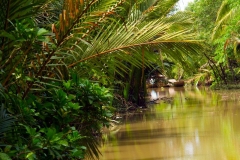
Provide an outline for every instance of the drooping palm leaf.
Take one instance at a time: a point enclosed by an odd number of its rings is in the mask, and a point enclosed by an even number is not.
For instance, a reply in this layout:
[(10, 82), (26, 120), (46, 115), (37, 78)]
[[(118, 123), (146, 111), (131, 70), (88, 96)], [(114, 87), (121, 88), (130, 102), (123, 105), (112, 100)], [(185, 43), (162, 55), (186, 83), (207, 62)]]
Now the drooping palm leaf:
[(5, 134), (13, 129), (13, 124), (14, 126), (15, 119), (14, 117), (9, 115), (4, 107), (3, 103), (1, 106), (0, 115), (0, 139), (2, 139), (5, 135)]
[[(78, 47), (82, 49), (76, 52), (75, 59), (80, 59), (67, 66), (71, 67), (76, 65), (81, 62), (97, 59), (101, 57), (101, 59), (107, 55), (116, 57), (118, 56), (130, 63), (132, 63), (137, 66), (141, 66), (141, 56), (138, 54), (142, 47), (148, 48), (150, 51), (152, 48), (152, 46), (156, 46), (174, 59), (182, 62), (182, 64), (186, 64), (183, 57), (189, 56), (190, 57), (192, 53), (196, 53), (200, 48), (199, 43), (193, 39), (194, 35), (190, 34), (188, 30), (183, 28), (179, 30), (173, 29), (175, 24), (170, 18), (165, 19), (155, 20), (148, 23), (144, 22), (140, 23), (138, 22), (128, 23), (123, 25), (119, 25), (116, 21), (103, 30), (100, 30), (99, 34), (95, 36), (91, 43), (82, 43)], [(145, 62), (147, 66), (154, 62), (154, 57), (156, 61), (156, 55), (151, 53), (150, 55), (149, 53)], [(184, 21), (189, 23), (189, 19), (178, 19), (180, 23), (184, 23)]]
[(220, 36), (225, 27), (224, 28), (224, 23), (226, 26), (226, 24), (231, 18), (232, 17), (237, 13), (235, 8), (230, 7), (230, 5), (227, 0), (226, 0), (224, 1), (223, 1), (218, 11), (214, 29), (212, 35), (212, 40), (213, 40), (219, 36)]

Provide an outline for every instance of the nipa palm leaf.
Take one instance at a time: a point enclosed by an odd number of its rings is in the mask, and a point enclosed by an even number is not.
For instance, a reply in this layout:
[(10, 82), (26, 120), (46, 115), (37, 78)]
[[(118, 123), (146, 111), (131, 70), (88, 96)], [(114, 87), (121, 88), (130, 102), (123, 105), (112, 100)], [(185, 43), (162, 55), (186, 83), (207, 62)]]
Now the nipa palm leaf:
[(12, 116), (9, 115), (4, 107), (4, 105), (2, 104), (0, 112), (0, 141), (3, 137), (4, 139), (5, 134), (13, 129), (13, 126), (16, 119)]

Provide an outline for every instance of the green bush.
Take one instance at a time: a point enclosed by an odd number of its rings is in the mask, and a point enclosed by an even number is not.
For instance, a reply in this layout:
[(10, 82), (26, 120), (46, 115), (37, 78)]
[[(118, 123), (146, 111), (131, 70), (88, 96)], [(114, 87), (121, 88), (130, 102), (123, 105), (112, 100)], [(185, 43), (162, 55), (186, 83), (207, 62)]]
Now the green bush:
[(4, 97), (6, 102), (8, 102), (7, 108), (9, 112), (17, 118), (16, 125), (12, 130), (12, 134), (9, 134), (1, 140), (5, 145), (1, 147), (2, 151), (10, 157), (14, 159), (27, 159), (31, 160), (36, 159), (83, 159), (86, 154), (92, 157), (98, 157), (98, 136), (102, 127), (103, 126), (109, 126), (109, 119), (112, 115), (110, 104), (111, 103), (112, 96), (107, 88), (101, 87), (98, 83), (93, 83), (88, 80), (78, 78), (73, 76), (74, 78), (62, 84), (62, 88), (48, 88), (50, 89), (38, 93), (38, 95), (34, 94), (30, 94), (26, 99), (22, 100), (16, 95), (11, 95)]

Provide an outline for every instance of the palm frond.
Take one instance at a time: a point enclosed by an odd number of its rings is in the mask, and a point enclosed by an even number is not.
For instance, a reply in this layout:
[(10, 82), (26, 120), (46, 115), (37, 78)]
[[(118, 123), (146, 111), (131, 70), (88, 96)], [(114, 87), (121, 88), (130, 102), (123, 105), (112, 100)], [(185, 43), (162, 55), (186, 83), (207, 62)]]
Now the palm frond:
[(146, 18), (147, 20), (156, 19), (163, 17), (165, 17), (172, 13), (176, 4), (179, 1), (177, 0), (163, 0), (159, 1), (156, 1), (155, 3), (147, 13), (148, 13)]
[(9, 19), (11, 21), (18, 19), (18, 20), (27, 18), (32, 17), (32, 16), (37, 14), (37, 12), (43, 5), (49, 1), (50, 0), (39, 0), (35, 1), (31, 0), (18, 0), (14, 1), (11, 1), (11, 3), (9, 3), (9, 5), (7, 9), (9, 14), (8, 14), (6, 19)]
[[(137, 66), (141, 66), (141, 56), (137, 53), (140, 53), (141, 47), (145, 47), (149, 49), (149, 50), (155, 46), (159, 48), (167, 54), (168, 54), (174, 58), (180, 60), (184, 65), (184, 61), (183, 57), (190, 57), (190, 53), (197, 53), (200, 48), (198, 41), (194, 40), (194, 35), (189, 33), (189, 30), (184, 28), (177, 30), (175, 26), (176, 19), (164, 18), (166, 19), (154, 20), (148, 23), (144, 22), (131, 22), (120, 26), (118, 22), (114, 22), (103, 30), (100, 30), (99, 32), (91, 42), (91, 44), (81, 43), (79, 46), (80, 50), (77, 51), (78, 55), (75, 55), (75, 59), (79, 59), (73, 63), (69, 64), (68, 67), (73, 67), (79, 63), (93, 59), (98, 59), (98, 56), (102, 58), (107, 55), (116, 57), (121, 56), (122, 60), (132, 63)], [(148, 54), (148, 58), (145, 63), (148, 65), (154, 62), (154, 57), (156, 60), (156, 55), (154, 55), (152, 50), (151, 54)], [(185, 18), (180, 18), (179, 22), (183, 23), (185, 22), (189, 23), (189, 19)]]
[(4, 107), (3, 103), (1, 106), (0, 115), (0, 139), (4, 138), (5, 134), (13, 129), (13, 126), (16, 119), (12, 116), (9, 115)]
[(221, 32), (223, 31), (225, 27), (224, 26), (234, 15), (236, 13), (235, 8), (231, 8), (229, 3), (227, 2), (229, 1), (223, 1), (218, 11), (216, 20), (214, 29), (212, 35), (212, 39), (213, 41), (216, 37), (220, 36)]
[(90, 138), (91, 137), (87, 138), (84, 144), (86, 145), (87, 149), (86, 155), (85, 159), (90, 160), (99, 159), (100, 154), (101, 154), (99, 150), (100, 145), (98, 141), (100, 140), (97, 139), (92, 137)]

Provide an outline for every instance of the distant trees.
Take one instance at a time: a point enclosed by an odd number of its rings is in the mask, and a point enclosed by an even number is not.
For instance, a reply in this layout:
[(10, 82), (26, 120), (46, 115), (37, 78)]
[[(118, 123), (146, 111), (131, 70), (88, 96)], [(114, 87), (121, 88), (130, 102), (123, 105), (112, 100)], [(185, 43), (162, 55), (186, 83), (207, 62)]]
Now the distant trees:
[(226, 84), (239, 82), (240, 78), (238, 73), (240, 68), (238, 63), (239, 57), (238, 51), (239, 37), (239, 23), (240, 19), (239, 14), (239, 7), (240, 3), (238, 1), (226, 0), (206, 1), (202, 0), (198, 0), (191, 4), (188, 8), (188, 10), (193, 12), (196, 18), (195, 28), (196, 32), (199, 32), (199, 37), (205, 41), (206, 45), (205, 49), (202, 54), (207, 58), (207, 66), (203, 61), (201, 69), (202, 73), (206, 72), (210, 73), (211, 77), (218, 83), (224, 83)]

